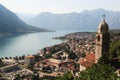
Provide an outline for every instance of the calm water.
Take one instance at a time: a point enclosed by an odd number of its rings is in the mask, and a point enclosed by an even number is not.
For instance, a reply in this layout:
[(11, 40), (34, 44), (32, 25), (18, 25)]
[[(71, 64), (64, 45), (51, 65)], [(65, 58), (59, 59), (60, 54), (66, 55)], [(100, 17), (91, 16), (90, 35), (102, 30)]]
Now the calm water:
[(61, 40), (56, 40), (52, 39), (52, 37), (56, 37), (57, 35), (57, 37), (62, 36), (68, 33), (77, 32), (79, 31), (57, 31), (55, 32), (49, 32), (39, 33), (29, 34), (25, 35), (27, 34), (12, 37), (4, 38), (0, 39), (0, 57), (11, 56), (18, 56), (26, 54), (25, 55), (31, 54), (35, 54), (41, 49), (45, 47), (50, 46), (56, 44), (58, 44), (62, 42)]

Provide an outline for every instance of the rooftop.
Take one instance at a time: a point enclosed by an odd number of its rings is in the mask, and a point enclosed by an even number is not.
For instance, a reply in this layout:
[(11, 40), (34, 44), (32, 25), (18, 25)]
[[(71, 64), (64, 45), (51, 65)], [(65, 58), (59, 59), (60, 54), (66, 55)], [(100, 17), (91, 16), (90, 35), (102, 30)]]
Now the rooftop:
[(51, 58), (49, 59), (47, 59), (45, 60), (53, 63), (59, 64), (63, 61), (61, 60), (59, 60)]
[(88, 54), (85, 58), (81, 58), (80, 60), (80, 64), (85, 67), (89, 67), (93, 64), (95, 63), (95, 54), (93, 53)]
[(34, 56), (26, 56), (26, 58), (34, 58)]

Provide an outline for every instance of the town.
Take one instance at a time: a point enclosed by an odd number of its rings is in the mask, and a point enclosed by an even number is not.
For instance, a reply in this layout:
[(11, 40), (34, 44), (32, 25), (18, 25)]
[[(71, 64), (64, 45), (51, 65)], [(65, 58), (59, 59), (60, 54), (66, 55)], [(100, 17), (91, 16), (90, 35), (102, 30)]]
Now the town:
[[(5, 57), (0, 59), (0, 80), (62, 80), (62, 79), (58, 78), (63, 76), (67, 73), (68, 75), (68, 71), (72, 76), (72, 79), (63, 79), (65, 80), (76, 80), (78, 77), (79, 79), (78, 80), (83, 80), (81, 79), (79, 77), (81, 72), (86, 70), (88, 68), (95, 64), (99, 63), (99, 59), (105, 54), (106, 56), (107, 54), (106, 59), (109, 60), (109, 55), (108, 57), (109, 50), (109, 46), (110, 46), (109, 42), (111, 41), (112, 42), (115, 40), (120, 40), (120, 38), (119, 36), (113, 37), (110, 39), (109, 28), (107, 24), (104, 19), (103, 19), (101, 23), (99, 24), (97, 33), (95, 32), (77, 32), (69, 34), (65, 34), (67, 35), (60, 37), (56, 37), (52, 39), (60, 39), (64, 41), (60, 44), (55, 45), (41, 49), (37, 54), (33, 55), (27, 55), (12, 57)], [(120, 57), (119, 59), (120, 49), (120, 45), (118, 45), (119, 47), (117, 50), (115, 55), (112, 55), (115, 57), (110, 58), (110, 62), (114, 63), (114, 61), (118, 61), (118, 64), (112, 64), (116, 69), (114, 72), (115, 74), (116, 72), (116, 77), (114, 77), (120, 79), (120, 65), (118, 65), (119, 63)], [(117, 79), (113, 79), (111, 80), (115, 80)]]

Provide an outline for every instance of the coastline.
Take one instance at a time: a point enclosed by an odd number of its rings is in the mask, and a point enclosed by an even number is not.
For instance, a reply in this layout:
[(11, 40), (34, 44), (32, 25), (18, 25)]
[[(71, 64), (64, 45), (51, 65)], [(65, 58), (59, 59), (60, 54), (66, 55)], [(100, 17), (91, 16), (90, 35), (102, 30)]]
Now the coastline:
[[(25, 55), (35, 55), (39, 54), (39, 52), (45, 48), (49, 47), (50, 48), (51, 48), (57, 45), (61, 45), (62, 43), (66, 43), (67, 42), (67, 38), (69, 37), (66, 37), (70, 34), (83, 33), (83, 34), (86, 33), (84, 34), (89, 33), (94, 33), (92, 32), (72, 32), (74, 33), (69, 33), (62, 36), (57, 37), (57, 39), (56, 39), (52, 37), (52, 39), (56, 40), (60, 40), (61, 42), (56, 44), (50, 45), (52, 46), (47, 46), (37, 50), (36, 52), (38, 53), (28, 54), (22, 54), (18, 56), (11, 56), (13, 57), (17, 57)], [(64, 39), (61, 39), (61, 37), (64, 37)], [(28, 36), (27, 34), (26, 36)], [(11, 57), (10, 55), (9, 57)]]
[[(39, 50), (45, 47), (54, 45), (58, 44), (62, 42), (61, 40), (55, 40), (51, 38), (57, 36), (55, 35), (60, 36), (62, 36), (68, 33), (74, 32), (76, 31), (66, 31), (60, 30), (58, 31), (46, 32), (42, 32), (23, 34), (13, 36), (5, 37), (0, 38), (0, 45), (1, 57), (9, 57), (13, 56), (11, 57), (17, 56), (21, 56), (25, 54), (26, 55), (30, 54), (30, 55), (38, 53)], [(8, 55), (8, 53), (10, 54), (12, 55)], [(34, 45), (34, 49), (33, 47)]]

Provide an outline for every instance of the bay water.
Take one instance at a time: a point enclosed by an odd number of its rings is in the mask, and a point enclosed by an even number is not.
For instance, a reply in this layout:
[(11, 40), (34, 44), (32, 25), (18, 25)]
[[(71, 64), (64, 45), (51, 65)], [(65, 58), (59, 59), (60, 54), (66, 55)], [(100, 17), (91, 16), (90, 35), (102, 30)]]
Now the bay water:
[(53, 45), (58, 44), (62, 42), (61, 40), (51, 39), (54, 37), (64, 36), (66, 34), (76, 32), (80, 32), (78, 31), (72, 31), (62, 30), (58, 30), (60, 31), (52, 32), (43, 32), (39, 33), (25, 34), (20, 35), (16, 36), (1, 38), (0, 39), (0, 57), (12, 57), (17, 56), (28, 55), (28, 54), (30, 55), (38, 53), (40, 49), (45, 48), (43, 47), (48, 47)]

